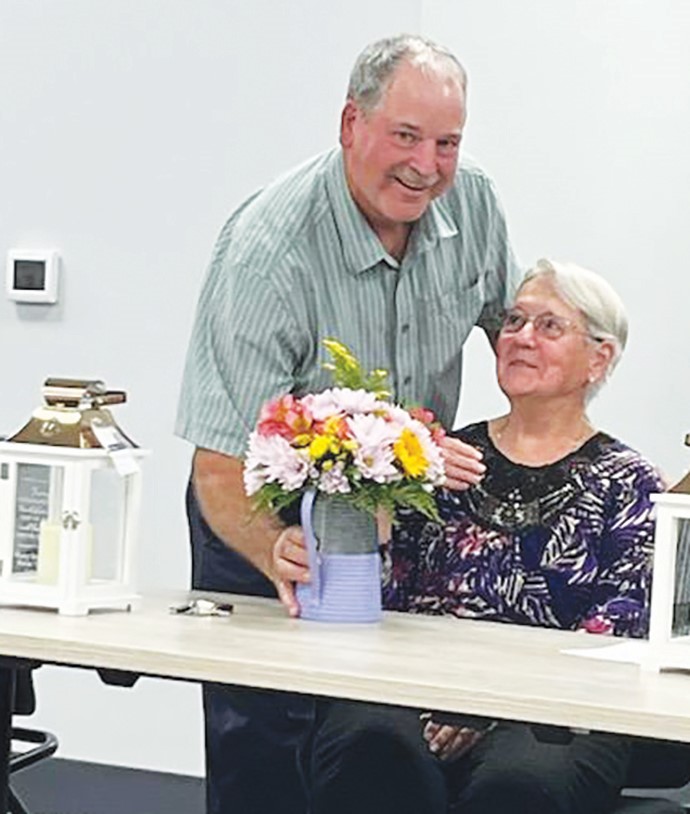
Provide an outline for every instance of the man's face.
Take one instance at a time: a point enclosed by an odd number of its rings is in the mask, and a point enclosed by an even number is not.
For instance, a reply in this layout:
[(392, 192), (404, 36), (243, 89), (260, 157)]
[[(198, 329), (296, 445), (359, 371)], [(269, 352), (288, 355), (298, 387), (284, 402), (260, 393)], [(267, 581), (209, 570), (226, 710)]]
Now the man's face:
[(455, 81), (432, 72), (424, 73), (408, 63), (402, 63), (396, 71), (378, 106), (367, 114), (349, 99), (343, 112), (341, 134), (348, 184), (355, 201), (376, 231), (384, 230), (419, 219), (433, 199), (445, 191), (453, 182), (458, 159), (460, 142), (466, 116), (463, 90)]

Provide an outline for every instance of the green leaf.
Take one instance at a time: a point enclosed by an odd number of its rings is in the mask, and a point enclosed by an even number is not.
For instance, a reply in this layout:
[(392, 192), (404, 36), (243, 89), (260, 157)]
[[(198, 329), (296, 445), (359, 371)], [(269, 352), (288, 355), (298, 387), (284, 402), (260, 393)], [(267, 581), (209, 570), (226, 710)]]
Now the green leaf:
[[(440, 520), (434, 493), (426, 490), (421, 483), (409, 482), (402, 482), (395, 484), (379, 484), (368, 482), (358, 486), (350, 493), (337, 496), (360, 510), (375, 515), (379, 508), (394, 516), (397, 508), (410, 508), (435, 521)], [(276, 512), (290, 505), (301, 497), (303, 492), (284, 492), (278, 484), (272, 483), (263, 486), (254, 496), (254, 506), (257, 511), (265, 511)]]

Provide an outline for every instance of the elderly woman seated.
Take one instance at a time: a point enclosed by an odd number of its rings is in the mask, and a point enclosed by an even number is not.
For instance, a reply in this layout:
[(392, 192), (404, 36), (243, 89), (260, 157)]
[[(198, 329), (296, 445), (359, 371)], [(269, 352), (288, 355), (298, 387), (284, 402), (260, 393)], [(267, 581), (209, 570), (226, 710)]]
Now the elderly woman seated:
[[(650, 493), (664, 489), (656, 469), (637, 452), (592, 424), (586, 413), (587, 403), (616, 365), (627, 339), (627, 321), (620, 298), (600, 276), (575, 266), (541, 261), (525, 277), (513, 305), (503, 317), (496, 343), (498, 383), (511, 404), (507, 415), (467, 426), (453, 435), (480, 451), (487, 471), (462, 490), (443, 490), (437, 498), (442, 524), (409, 512), (402, 513), (388, 548), (384, 598), (387, 609), (639, 637), (647, 631), (653, 527)], [(389, 814), (441, 814), (450, 810), (468, 814), (602, 814), (614, 810), (630, 764), (631, 744), (628, 738), (601, 733), (577, 734), (562, 738), (544, 737), (539, 728), (520, 723), (441, 719), (417, 710), (339, 702), (319, 701), (316, 724), (303, 759), (313, 814), (365, 813)], [(682, 810), (670, 802), (666, 811)]]

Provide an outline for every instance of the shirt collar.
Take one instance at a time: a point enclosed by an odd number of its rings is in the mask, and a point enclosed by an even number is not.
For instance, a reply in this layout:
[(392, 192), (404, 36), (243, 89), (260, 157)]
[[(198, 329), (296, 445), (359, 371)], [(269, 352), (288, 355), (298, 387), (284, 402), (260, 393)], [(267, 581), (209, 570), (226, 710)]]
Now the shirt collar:
[(417, 231), (420, 248), (424, 249), (433, 247), (442, 239), (451, 238), (457, 235), (458, 231), (457, 225), (451, 214), (447, 199), (447, 193), (433, 200), (418, 223)]

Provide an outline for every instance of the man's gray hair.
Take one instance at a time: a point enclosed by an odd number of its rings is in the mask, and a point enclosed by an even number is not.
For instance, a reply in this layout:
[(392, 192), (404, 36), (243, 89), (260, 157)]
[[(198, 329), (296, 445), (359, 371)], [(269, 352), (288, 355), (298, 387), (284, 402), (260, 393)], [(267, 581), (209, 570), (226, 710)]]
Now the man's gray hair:
[(461, 64), (450, 50), (428, 39), (417, 35), (403, 34), (379, 40), (369, 45), (358, 57), (351, 74), (347, 94), (348, 98), (355, 102), (362, 110), (369, 112), (377, 107), (395, 71), (401, 62), (407, 61), (425, 71), (432, 71), (439, 75), (455, 80), (462, 91), (466, 90), (467, 82), (466, 72)]
[(551, 279), (556, 290), (566, 303), (577, 310), (583, 315), (588, 333), (594, 340), (611, 342), (614, 352), (605, 377), (590, 388), (588, 394), (589, 399), (595, 394), (608, 376), (612, 373), (620, 358), (627, 342), (628, 332), (628, 320), (624, 304), (611, 285), (597, 273), (572, 263), (557, 262), (547, 259), (540, 259), (526, 274), (519, 288), (523, 288), (530, 280), (546, 277)]

